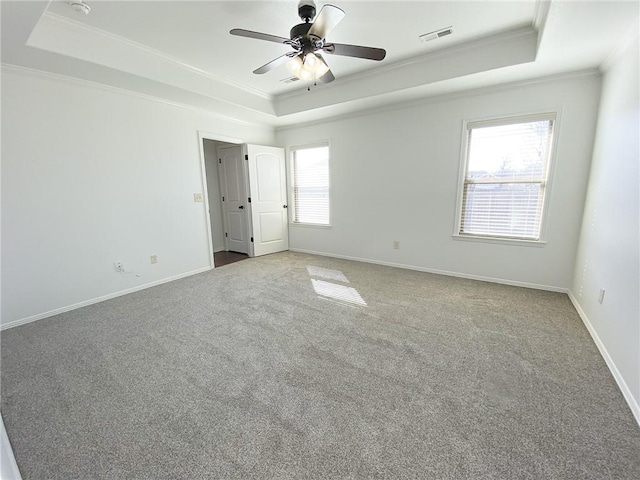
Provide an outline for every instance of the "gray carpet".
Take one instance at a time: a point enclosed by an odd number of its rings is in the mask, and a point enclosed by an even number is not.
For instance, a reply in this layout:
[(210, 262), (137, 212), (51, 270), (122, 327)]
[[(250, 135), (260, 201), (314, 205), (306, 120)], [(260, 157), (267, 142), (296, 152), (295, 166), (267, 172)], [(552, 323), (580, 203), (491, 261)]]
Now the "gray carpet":
[(287, 252), (253, 259), (2, 332), (2, 413), (24, 479), (379, 478), (479, 479), (640, 479), (640, 431), (611, 375), (566, 295)]

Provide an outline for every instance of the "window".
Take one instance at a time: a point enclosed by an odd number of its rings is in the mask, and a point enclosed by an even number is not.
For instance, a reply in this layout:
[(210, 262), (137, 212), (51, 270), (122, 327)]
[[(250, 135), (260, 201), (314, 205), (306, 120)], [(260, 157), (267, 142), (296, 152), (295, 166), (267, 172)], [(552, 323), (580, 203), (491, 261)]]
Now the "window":
[(329, 172), (329, 148), (326, 144), (306, 147), (296, 147), (292, 152), (291, 162), (292, 178), (292, 222), (302, 224), (330, 225)]
[(469, 237), (485, 237), (539, 241), (550, 160), (555, 114), (548, 114), (483, 122), (473, 122), (466, 125), (467, 136), (464, 175), (462, 183), (458, 235)]

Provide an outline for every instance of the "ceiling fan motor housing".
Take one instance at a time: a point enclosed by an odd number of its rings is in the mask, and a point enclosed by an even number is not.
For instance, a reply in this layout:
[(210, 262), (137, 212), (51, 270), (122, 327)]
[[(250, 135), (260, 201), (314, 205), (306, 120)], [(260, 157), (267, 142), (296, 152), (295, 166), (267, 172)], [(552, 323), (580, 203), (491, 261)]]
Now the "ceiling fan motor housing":
[(313, 36), (309, 36), (308, 32), (313, 24), (311, 23), (301, 23), (293, 27), (290, 32), (290, 38), (294, 43), (294, 49), (298, 49), (304, 54), (317, 51), (322, 48), (324, 44), (323, 40)]
[(300, 37), (305, 37), (313, 24), (311, 23), (300, 23), (291, 28), (290, 33), (290, 39), (293, 40)]

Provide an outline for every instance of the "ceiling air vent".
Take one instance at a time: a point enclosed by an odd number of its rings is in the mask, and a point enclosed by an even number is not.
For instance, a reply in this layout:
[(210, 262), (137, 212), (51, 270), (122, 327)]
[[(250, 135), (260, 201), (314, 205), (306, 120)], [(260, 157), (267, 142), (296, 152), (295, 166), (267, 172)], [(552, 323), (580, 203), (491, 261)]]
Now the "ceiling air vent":
[(285, 83), (290, 83), (295, 82), (300, 80), (300, 79), (294, 76), (286, 78), (280, 80), (280, 82)]
[(424, 34), (419, 36), (420, 41), (424, 43), (442, 37), (452, 34), (453, 30), (452, 26)]

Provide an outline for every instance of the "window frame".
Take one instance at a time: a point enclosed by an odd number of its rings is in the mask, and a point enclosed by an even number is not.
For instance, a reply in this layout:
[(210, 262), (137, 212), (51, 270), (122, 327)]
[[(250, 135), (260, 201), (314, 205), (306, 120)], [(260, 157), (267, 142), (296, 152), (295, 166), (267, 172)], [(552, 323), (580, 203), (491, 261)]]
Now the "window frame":
[[(547, 242), (547, 231), (548, 207), (556, 158), (557, 143), (561, 114), (561, 108), (554, 108), (524, 113), (469, 119), (464, 119), (462, 123), (461, 142), (461, 155), (459, 164), (458, 185), (454, 230), (452, 236), (454, 240), (526, 246), (543, 247)], [(547, 162), (547, 171), (544, 187), (541, 210), (540, 226), (538, 239), (530, 239), (497, 235), (484, 235), (460, 233), (461, 227), (466, 175), (467, 177), (469, 146), (469, 136), (472, 128), (476, 128), (524, 123), (545, 120), (553, 120), (553, 126), (551, 141), (551, 146)]]
[[(333, 211), (332, 192), (331, 163), (331, 145), (329, 140), (320, 140), (316, 141), (287, 147), (288, 171), (289, 182), (287, 182), (289, 205), (289, 225), (295, 227), (306, 227), (324, 229), (328, 229), (332, 228)], [(329, 204), (329, 222), (325, 224), (305, 222), (295, 222), (295, 212), (297, 207), (295, 203), (294, 187), (294, 156), (296, 151), (308, 149), (319, 148), (320, 147), (327, 147), (328, 151), (327, 166), (329, 182), (328, 188)]]

